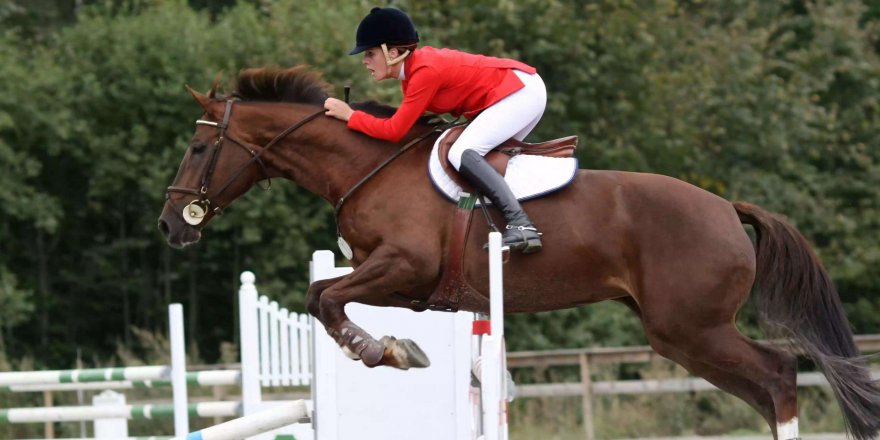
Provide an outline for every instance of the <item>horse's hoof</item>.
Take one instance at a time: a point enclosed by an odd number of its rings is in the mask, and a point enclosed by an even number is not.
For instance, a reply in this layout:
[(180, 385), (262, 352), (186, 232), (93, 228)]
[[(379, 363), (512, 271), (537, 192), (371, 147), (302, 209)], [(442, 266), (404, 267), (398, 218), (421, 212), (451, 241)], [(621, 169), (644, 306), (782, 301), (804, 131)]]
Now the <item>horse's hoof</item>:
[(427, 356), (414, 341), (407, 339), (398, 340), (392, 336), (383, 336), (380, 341), (385, 348), (382, 364), (404, 370), (411, 368), (425, 368), (431, 365)]

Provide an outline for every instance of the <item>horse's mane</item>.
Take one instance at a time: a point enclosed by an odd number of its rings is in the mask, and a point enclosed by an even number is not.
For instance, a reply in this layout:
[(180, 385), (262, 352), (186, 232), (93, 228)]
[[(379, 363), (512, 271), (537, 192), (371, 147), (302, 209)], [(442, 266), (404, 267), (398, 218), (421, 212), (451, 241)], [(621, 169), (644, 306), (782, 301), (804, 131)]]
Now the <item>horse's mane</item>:
[(282, 102), (289, 102), (321, 105), (328, 98), (331, 87), (324, 79), (320, 72), (311, 69), (307, 66), (302, 65), (289, 68), (271, 67), (248, 68), (241, 71), (238, 76), (232, 95), (244, 101)]
[[(323, 105), (324, 101), (329, 97), (332, 86), (325, 80), (320, 72), (305, 65), (301, 65), (288, 68), (278, 67), (264, 67), (243, 69), (239, 74), (231, 96), (246, 101), (269, 102), (285, 102)], [(397, 108), (372, 101), (350, 103), (351, 107), (356, 110), (360, 110), (377, 117), (388, 118), (396, 112)], [(428, 125), (434, 123), (433, 116), (422, 116), (417, 123)], [(214, 97), (220, 81), (215, 81), (208, 96)]]

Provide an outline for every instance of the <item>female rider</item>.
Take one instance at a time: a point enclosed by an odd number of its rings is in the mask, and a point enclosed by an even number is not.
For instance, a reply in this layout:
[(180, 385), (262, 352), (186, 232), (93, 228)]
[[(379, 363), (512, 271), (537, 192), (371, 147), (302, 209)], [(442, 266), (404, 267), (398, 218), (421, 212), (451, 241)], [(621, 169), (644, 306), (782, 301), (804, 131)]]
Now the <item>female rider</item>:
[(404, 12), (393, 8), (373, 8), (356, 29), (356, 46), (349, 54), (365, 53), (363, 63), (376, 81), (394, 78), (401, 81), (404, 99), (391, 118), (378, 118), (361, 111), (354, 111), (343, 101), (329, 97), (325, 102), (326, 114), (347, 122), (348, 127), (376, 138), (397, 142), (405, 135), (425, 111), (463, 115), (471, 121), (449, 151), (449, 160), (459, 173), (501, 210), (507, 223), (502, 244), (525, 253), (536, 252), (541, 249), (540, 235), (501, 176), (482, 157), (507, 139), (522, 140), (538, 124), (546, 105), (546, 88), (535, 68), (518, 61), (477, 55), (449, 49), (436, 49), (428, 46), (416, 48), (419, 39), (411, 20)]

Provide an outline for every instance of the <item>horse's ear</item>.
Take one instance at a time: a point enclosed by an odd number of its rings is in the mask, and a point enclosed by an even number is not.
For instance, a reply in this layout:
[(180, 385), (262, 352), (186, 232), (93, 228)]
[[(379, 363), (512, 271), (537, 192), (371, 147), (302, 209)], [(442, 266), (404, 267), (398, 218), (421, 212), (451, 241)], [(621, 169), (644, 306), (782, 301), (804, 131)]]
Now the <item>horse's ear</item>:
[(198, 92), (191, 88), (190, 86), (186, 85), (186, 89), (193, 97), (202, 108), (209, 114), (209, 109), (211, 100), (209, 97)]
[(222, 72), (218, 72), (213, 81), (210, 89), (207, 96), (210, 98), (215, 98), (222, 81)]

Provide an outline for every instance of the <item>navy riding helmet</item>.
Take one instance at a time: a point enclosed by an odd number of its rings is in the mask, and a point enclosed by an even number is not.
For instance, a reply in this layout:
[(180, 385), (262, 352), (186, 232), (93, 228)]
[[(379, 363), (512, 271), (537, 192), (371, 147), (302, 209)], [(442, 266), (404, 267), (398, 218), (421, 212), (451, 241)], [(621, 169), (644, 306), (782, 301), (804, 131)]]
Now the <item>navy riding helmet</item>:
[(405, 45), (417, 43), (420, 39), (409, 16), (401, 10), (393, 8), (384, 8), (374, 7), (359, 25), (356, 34), (356, 47), (350, 51), (349, 55), (354, 55), (362, 52), (372, 47), (376, 47), (382, 44), (395, 45)]

